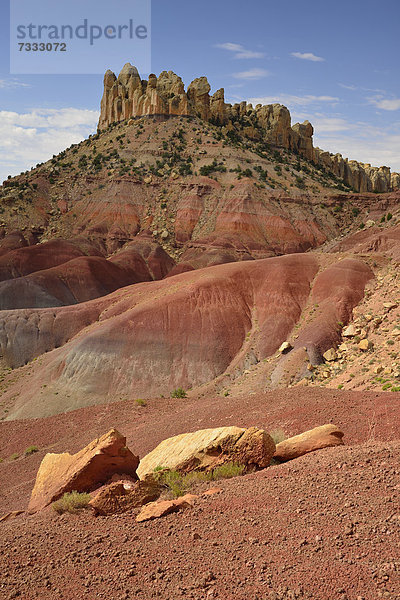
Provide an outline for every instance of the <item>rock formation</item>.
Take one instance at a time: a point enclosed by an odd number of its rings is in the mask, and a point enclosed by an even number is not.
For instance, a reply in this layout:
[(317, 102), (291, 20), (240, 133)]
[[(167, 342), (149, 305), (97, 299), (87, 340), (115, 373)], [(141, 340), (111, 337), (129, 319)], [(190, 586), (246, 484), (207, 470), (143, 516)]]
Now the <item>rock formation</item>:
[(185, 472), (189, 472), (193, 470), (209, 470), (225, 462), (237, 462), (247, 467), (255, 467), (264, 468), (268, 466), (275, 450), (275, 445), (271, 437), (264, 431), (256, 428), (244, 429), (236, 427), (222, 427), (214, 429), (208, 429), (180, 435), (164, 440), (151, 452), (141, 460), (138, 470), (138, 474), (141, 479), (152, 472), (158, 467)]
[(125, 446), (126, 440), (117, 430), (113, 429), (100, 438), (93, 441), (79, 452), (73, 455), (67, 453), (59, 454), (47, 453), (39, 468), (28, 508), (29, 513), (37, 512), (59, 498), (65, 493), (73, 491), (84, 492), (89, 491), (108, 481), (114, 473), (126, 474), (137, 480), (136, 469), (140, 460)]
[(118, 77), (109, 69), (104, 76), (104, 91), (101, 103), (101, 112), (98, 127), (99, 131), (105, 129), (113, 123), (133, 118), (152, 115), (165, 116), (194, 116), (232, 130), (236, 124), (240, 124), (240, 133), (252, 139), (257, 139), (274, 146), (288, 149), (321, 166), (338, 177), (342, 178), (346, 184), (358, 192), (373, 192), (382, 193), (400, 188), (400, 174), (391, 172), (389, 167), (377, 167), (344, 158), (339, 154), (334, 155), (313, 146), (313, 127), (309, 121), (292, 125), (290, 112), (285, 106), (278, 104), (253, 106), (244, 101), (233, 105), (225, 102), (222, 88), (210, 96), (211, 87), (206, 77), (196, 78), (188, 87), (186, 93), (181, 78), (171, 71), (163, 71), (158, 78), (152, 73), (147, 81), (141, 79), (136, 68), (127, 62)]
[(177, 512), (186, 508), (192, 507), (193, 503), (197, 496), (192, 494), (185, 494), (187, 495), (170, 500), (164, 500), (152, 502), (144, 506), (136, 518), (137, 523), (155, 519), (169, 514), (173, 512)]
[(141, 481), (128, 481), (123, 478), (119, 481), (115, 481), (105, 486), (90, 500), (89, 505), (96, 515), (104, 515), (122, 513), (132, 509), (140, 507), (159, 498), (162, 489), (159, 483), (151, 477)]
[(343, 445), (343, 432), (332, 424), (326, 424), (285, 440), (277, 444), (274, 458), (282, 462), (296, 458), (319, 449), (341, 445)]

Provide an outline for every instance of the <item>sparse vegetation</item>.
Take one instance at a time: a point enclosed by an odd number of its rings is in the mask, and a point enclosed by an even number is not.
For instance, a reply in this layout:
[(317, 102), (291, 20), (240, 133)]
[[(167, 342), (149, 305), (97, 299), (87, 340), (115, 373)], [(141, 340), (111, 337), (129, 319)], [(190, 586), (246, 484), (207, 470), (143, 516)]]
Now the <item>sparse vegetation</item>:
[(135, 402), (136, 405), (141, 407), (145, 407), (147, 405), (146, 400), (138, 398), (140, 399), (136, 399)]
[(26, 449), (24, 453), (26, 457), (27, 456), (28, 456), (37, 452), (38, 452), (39, 449), (38, 448), (36, 445), (32, 445), (27, 448)]
[(288, 438), (283, 429), (279, 428), (278, 428), (269, 432), (269, 434), (273, 440), (275, 444), (278, 444)]
[(202, 471), (194, 471), (184, 474), (174, 470), (165, 470), (163, 467), (159, 466), (154, 469), (154, 473), (157, 479), (174, 497), (178, 497), (184, 495), (197, 484), (207, 482), (231, 478), (242, 475), (245, 470), (245, 466), (234, 462), (229, 462), (220, 465), (208, 472)]
[(185, 398), (187, 397), (187, 393), (186, 392), (183, 388), (180, 387), (175, 389), (171, 392), (171, 398)]
[(82, 493), (75, 491), (65, 494), (58, 500), (51, 505), (57, 514), (70, 513), (75, 513), (82, 509), (86, 508), (91, 498), (90, 494), (86, 493)]

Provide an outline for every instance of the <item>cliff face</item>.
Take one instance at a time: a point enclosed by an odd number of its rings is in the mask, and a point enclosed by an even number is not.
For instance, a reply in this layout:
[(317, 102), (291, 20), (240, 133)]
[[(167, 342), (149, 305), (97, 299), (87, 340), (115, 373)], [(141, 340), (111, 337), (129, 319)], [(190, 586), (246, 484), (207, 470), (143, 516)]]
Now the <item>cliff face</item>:
[(339, 154), (334, 155), (313, 146), (313, 127), (309, 121), (292, 125), (289, 110), (281, 104), (263, 105), (259, 104), (255, 107), (245, 102), (232, 105), (225, 102), (223, 87), (210, 96), (211, 87), (206, 77), (197, 78), (188, 87), (186, 92), (181, 78), (171, 71), (164, 71), (157, 77), (152, 73), (147, 81), (141, 79), (135, 67), (127, 62), (118, 77), (109, 69), (104, 76), (104, 91), (101, 103), (101, 112), (98, 126), (99, 130), (107, 128), (110, 124), (136, 117), (152, 115), (173, 116), (197, 116), (206, 121), (212, 122), (233, 130), (236, 122), (240, 124), (240, 132), (249, 138), (266, 142), (274, 146), (285, 148), (298, 153), (307, 159), (323, 166), (358, 192), (376, 192), (383, 193), (400, 188), (400, 173), (391, 173), (388, 167), (377, 167), (344, 158)]

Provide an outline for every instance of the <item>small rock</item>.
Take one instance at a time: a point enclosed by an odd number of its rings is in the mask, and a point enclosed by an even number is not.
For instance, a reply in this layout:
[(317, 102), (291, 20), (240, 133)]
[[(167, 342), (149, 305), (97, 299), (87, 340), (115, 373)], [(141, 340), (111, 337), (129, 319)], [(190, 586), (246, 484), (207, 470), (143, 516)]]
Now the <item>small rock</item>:
[(337, 354), (335, 349), (334, 348), (330, 348), (323, 354), (323, 358), (328, 362), (332, 362), (336, 360), (337, 358)]
[(358, 331), (354, 324), (349, 324), (342, 332), (342, 336), (345, 337), (353, 337), (358, 334), (357, 333)]
[(282, 343), (278, 350), (281, 354), (283, 354), (289, 352), (293, 347), (291, 343), (287, 341), (286, 341)]
[(208, 496), (217, 494), (222, 492), (223, 491), (221, 488), (215, 487), (216, 488), (211, 488), (207, 490), (203, 493), (203, 496)]
[(197, 496), (192, 494), (185, 494), (187, 495), (168, 501), (169, 500), (152, 502), (144, 506), (136, 518), (136, 522), (143, 522), (149, 520), (155, 519), (186, 508), (192, 507)]
[(383, 307), (387, 310), (385, 311), (389, 311), (397, 307), (398, 305), (397, 303), (391, 302), (387, 302), (383, 303)]
[(372, 348), (372, 344), (367, 338), (362, 340), (361, 340), (358, 345), (358, 348), (362, 351), (367, 351), (371, 349)]

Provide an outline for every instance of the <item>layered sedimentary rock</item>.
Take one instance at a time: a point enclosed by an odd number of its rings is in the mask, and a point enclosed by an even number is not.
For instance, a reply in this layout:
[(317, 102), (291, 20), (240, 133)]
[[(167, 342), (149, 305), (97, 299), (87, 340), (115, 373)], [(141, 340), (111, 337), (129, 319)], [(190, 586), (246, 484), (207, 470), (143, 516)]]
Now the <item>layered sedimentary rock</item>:
[(150, 474), (159, 466), (169, 470), (176, 470), (184, 473), (194, 471), (209, 471), (222, 464), (229, 462), (235, 462), (242, 465), (247, 469), (262, 468), (268, 466), (275, 451), (275, 444), (269, 434), (262, 430), (255, 427), (248, 429), (232, 426), (201, 430), (194, 432), (181, 434), (163, 441), (151, 452), (141, 460), (137, 473), (141, 479)]
[(94, 440), (79, 452), (72, 455), (68, 453), (56, 454), (50, 453), (46, 454), (39, 468), (29, 504), (28, 511), (32, 513), (39, 511), (64, 494), (71, 491), (86, 492), (95, 489), (116, 473), (128, 475), (133, 479), (137, 479), (136, 470), (139, 463), (139, 458), (133, 454), (126, 446), (126, 438), (115, 429), (111, 430), (100, 438)]
[[(288, 337), (298, 322), (301, 326), (291, 351), (280, 359), (292, 361), (300, 354), (301, 362), (295, 369), (280, 361), (273, 378), (277, 385), (291, 373), (297, 373), (326, 350), (337, 345), (343, 324), (348, 324), (352, 310), (364, 295), (364, 287), (373, 274), (368, 266), (358, 260), (342, 260), (326, 269), (315, 254), (307, 253), (220, 265), (186, 273), (162, 280), (135, 284), (98, 299), (72, 306), (47, 309), (3, 311), (0, 318), (0, 350), (6, 363), (13, 366), (23, 365), (42, 354), (48, 353), (30, 366), (24, 377), (9, 386), (1, 400), (15, 404), (6, 418), (36, 418), (92, 404), (111, 402), (121, 398), (143, 398), (167, 395), (178, 387), (194, 390), (222, 376), (227, 377), (243, 372), (247, 364), (256, 364), (273, 355)], [(312, 322), (306, 321), (301, 325), (300, 317), (308, 302), (319, 307)]]
[(101, 104), (101, 113), (99, 123), (99, 129), (103, 129), (112, 123), (124, 120), (133, 117), (145, 115), (189, 115), (188, 98), (184, 90), (182, 79), (171, 71), (161, 73), (158, 79), (152, 73), (147, 81), (141, 79), (136, 68), (127, 63), (117, 78), (109, 69), (104, 76), (104, 92)]
[(188, 87), (186, 92), (181, 78), (171, 71), (163, 71), (158, 78), (154, 74), (150, 75), (148, 81), (141, 79), (135, 67), (127, 62), (118, 77), (109, 69), (104, 76), (104, 92), (101, 104), (101, 113), (98, 127), (100, 131), (113, 123), (133, 118), (150, 115), (173, 116), (196, 116), (204, 120), (226, 127), (228, 131), (234, 129), (237, 123), (240, 127), (240, 133), (250, 138), (265, 142), (278, 147), (286, 148), (303, 156), (308, 160), (323, 166), (330, 172), (340, 178), (357, 192), (373, 192), (384, 193), (400, 187), (400, 174), (390, 172), (390, 167), (376, 167), (343, 158), (339, 153), (335, 155), (313, 147), (313, 127), (309, 121), (292, 125), (290, 112), (286, 107), (280, 104), (263, 105), (259, 104), (254, 107), (245, 101), (233, 105), (225, 103), (223, 87), (210, 96), (211, 87), (206, 77), (196, 78)]

